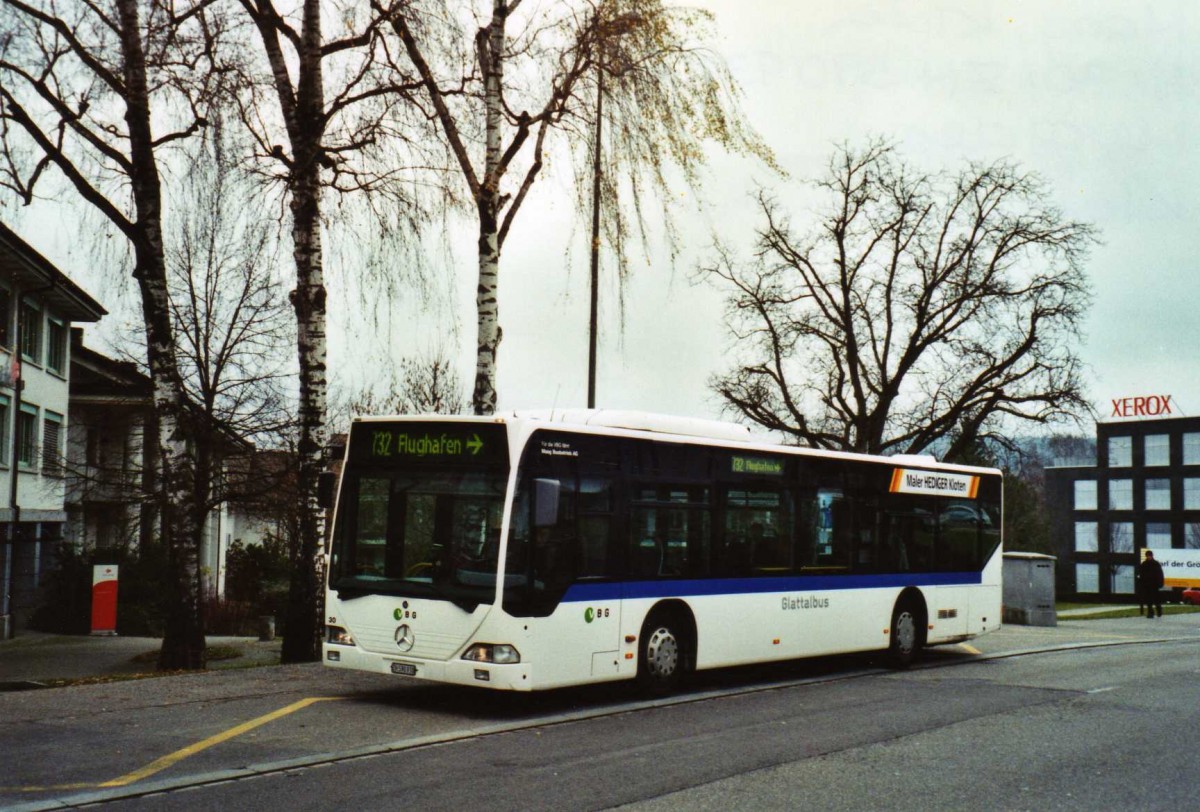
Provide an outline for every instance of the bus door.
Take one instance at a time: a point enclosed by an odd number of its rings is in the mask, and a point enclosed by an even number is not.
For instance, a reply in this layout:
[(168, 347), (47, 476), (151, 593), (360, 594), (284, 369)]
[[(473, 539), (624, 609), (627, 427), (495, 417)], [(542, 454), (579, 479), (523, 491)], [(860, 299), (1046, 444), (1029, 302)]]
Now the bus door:
[(621, 613), (620, 554), (616, 539), (614, 481), (606, 476), (590, 476), (585, 473), (580, 476), (576, 502), (577, 552), (576, 583), (596, 598), (585, 602), (583, 609), (584, 633), (590, 642), (592, 657), (592, 674), (596, 676), (617, 674), (620, 670)]
[(570, 662), (589, 661), (592, 675), (616, 674), (619, 670), (621, 622), (621, 587), (617, 576), (619, 569), (614, 541), (614, 487), (611, 477), (590, 476), (586, 473), (578, 477), (565, 476), (557, 480), (558, 506), (553, 522), (536, 522), (533, 570), (535, 592), (541, 594), (555, 623), (571, 630), (563, 638), (569, 651), (559, 652)]

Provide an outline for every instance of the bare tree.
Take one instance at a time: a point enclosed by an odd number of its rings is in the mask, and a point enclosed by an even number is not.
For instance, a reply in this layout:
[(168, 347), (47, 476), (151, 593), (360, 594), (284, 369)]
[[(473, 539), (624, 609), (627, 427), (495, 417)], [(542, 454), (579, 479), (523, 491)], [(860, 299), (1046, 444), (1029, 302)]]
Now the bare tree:
[(470, 406), (460, 379), (447, 352), (436, 351), (404, 359), (399, 364), (399, 375), (393, 368), (388, 380), (378, 383), (372, 388), (335, 401), (330, 411), (332, 423), (344, 432), (352, 417), (358, 415), (427, 414), (451, 415), (468, 413)]
[(240, 118), (255, 141), (258, 165), (285, 188), (290, 209), (296, 285), (290, 296), (296, 319), (299, 372), (298, 502), (298, 540), (283, 649), (284, 662), (318, 660), (323, 622), (320, 546), (322, 518), (318, 500), (317, 482), (325, 460), (327, 398), (326, 357), (326, 280), (322, 234), (323, 195), (330, 190), (347, 195), (364, 193), (385, 195), (389, 207), (375, 209), (383, 217), (399, 215), (400, 224), (383, 227), (403, 234), (403, 226), (415, 226), (419, 214), (406, 207), (405, 161), (381, 159), (381, 151), (390, 150), (393, 159), (412, 143), (388, 125), (391, 109), (409, 88), (392, 70), (383, 76), (377, 66), (388, 61), (379, 31), (391, 7), (345, 8), (338, 21), (345, 35), (328, 41), (323, 36), (321, 0), (303, 0), (283, 8), (271, 0), (239, 0), (254, 26), (265, 62), (265, 71), (256, 72), (252, 63), (244, 68), (249, 94), (241, 99)]
[(142, 306), (157, 425), (157, 451), (161, 459), (161, 507), (175, 600), (169, 609), (159, 667), (167, 669), (204, 667), (205, 651), (198, 552), (203, 511), (194, 498), (196, 470), (188, 445), (188, 420), (170, 313), (163, 240), (163, 199), (159, 168), (163, 153), (204, 127), (215, 84), (223, 74), (215, 56), (215, 41), (224, 29), (211, 0), (179, 4), (157, 0), (112, 0), (108, 2), (3, 0), (0, 12), (0, 116), (4, 159), (0, 184), (29, 204), (51, 169), (57, 170), (74, 196), (99, 211), (129, 243)]
[[(704, 162), (703, 142), (769, 155), (741, 123), (734, 87), (719, 59), (695, 43), (709, 17), (705, 13), (670, 7), (658, 1), (609, 0), (538, 5), (525, 17), (516, 16), (522, 0), (491, 0), (479, 10), (437, 0), (416, 0), (393, 10), (389, 19), (408, 60), (397, 69), (418, 76), (424, 89), (418, 109), (421, 119), (435, 122), (466, 187), (478, 225), (477, 340), (473, 408), (476, 414), (490, 414), (496, 407), (496, 361), (502, 334), (498, 309), (500, 258), (505, 240), (529, 192), (545, 166), (547, 153), (556, 134), (581, 143), (582, 154), (589, 154), (601, 76), (609, 76), (610, 121), (615, 122), (600, 203), (617, 212), (619, 178), (623, 178), (637, 201), (644, 187), (669, 188), (667, 167), (674, 165), (690, 181)], [(622, 258), (630, 219), (612, 216), (604, 227)], [(589, 169), (580, 176), (580, 196), (586, 199), (593, 177)], [(640, 207), (634, 221), (643, 224)], [(454, 200), (454, 186), (444, 190)]]
[(393, 395), (388, 404), (391, 412), (401, 414), (463, 414), (469, 411), (470, 404), (464, 393), (464, 389), (449, 357), (442, 352), (430, 355), (402, 360), (400, 366), (400, 381), (393, 389)]
[(291, 348), (295, 346), (289, 305), (281, 294), (274, 257), (273, 229), (266, 220), (244, 216), (256, 203), (257, 193), (231, 163), (236, 154), (218, 114), (178, 188), (176, 235), (167, 248), (168, 283), (182, 378), (191, 416), (197, 473), (195, 499), (207, 513), (232, 500), (245, 499), (277, 489), (279, 474), (233, 458), (250, 456), (255, 443), (279, 446), (294, 422), (285, 384), (293, 375)]
[(1056, 434), (1047, 439), (1046, 457), (1049, 465), (1060, 466), (1085, 465), (1096, 465), (1097, 456), (1096, 441), (1094, 436), (1090, 437), (1081, 435), (1061, 434)]
[(215, 127), (212, 138), (204, 138), (203, 149), (179, 184), (175, 240), (167, 247), (168, 279), (181, 368), (188, 400), (226, 433), (252, 441), (273, 442), (293, 420), (284, 388), (294, 373), (290, 349), (294, 344), (290, 308), (280, 290), (272, 227), (263, 220), (244, 216), (257, 201), (257, 194), (232, 167), (228, 148), (219, 141), (224, 135)]
[(924, 175), (902, 161), (889, 144), (874, 142), (861, 149), (842, 147), (831, 160), (827, 177), (818, 184), (830, 203), (810, 235), (798, 239), (776, 204), (764, 194), (759, 199), (764, 219), (754, 260), (742, 265), (724, 252), (705, 272), (730, 291), (727, 322), (744, 360), (712, 383), (730, 411), (811, 446), (877, 453), (920, 452), (940, 443), (948, 459), (960, 458), (982, 439), (1002, 439), (1006, 424), (1042, 424), (1087, 413), (1076, 346), (1089, 295), (1083, 264), (1096, 235), (1092, 226), (1066, 219), (1050, 202), (1045, 182), (1010, 163), (972, 164), (955, 174)]

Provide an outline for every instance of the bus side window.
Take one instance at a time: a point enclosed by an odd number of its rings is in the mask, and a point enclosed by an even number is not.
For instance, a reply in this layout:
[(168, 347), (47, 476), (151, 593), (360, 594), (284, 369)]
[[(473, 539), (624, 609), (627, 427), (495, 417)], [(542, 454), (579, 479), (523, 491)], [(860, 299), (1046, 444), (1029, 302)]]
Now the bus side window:
[(881, 565), (891, 571), (929, 572), (933, 568), (936, 531), (935, 515), (929, 508), (928, 498), (890, 495), (884, 497), (881, 514), (880, 545)]
[(578, 566), (578, 539), (576, 529), (576, 496), (574, 480), (560, 480), (557, 523), (551, 526), (534, 528), (534, 571), (535, 587), (554, 590), (563, 588), (574, 580)]
[(880, 553), (877, 546), (878, 528), (878, 511), (872, 500), (857, 502), (854, 514), (854, 570), (861, 572), (874, 572), (880, 569)]
[(707, 491), (698, 488), (681, 489), (659, 489), (655, 494), (645, 489), (643, 497), (673, 504), (636, 506), (632, 511), (630, 572), (636, 578), (665, 577), (701, 577), (708, 574), (710, 523), (710, 512), (707, 508)]
[(808, 565), (820, 568), (833, 568), (844, 569), (849, 566), (851, 545), (853, 541), (849, 506), (841, 489), (821, 488), (816, 491), (816, 506), (814, 536), (814, 544)]
[(579, 549), (578, 554), (578, 577), (601, 577), (613, 574), (612, 549), (613, 489), (610, 479), (585, 477), (581, 480), (578, 498), (578, 511), (579, 515), (578, 532)]
[(634, 529), (632, 569), (635, 577), (678, 576), (687, 574), (690, 560), (688, 546), (689, 523), (686, 510), (656, 507), (645, 507), (634, 510)]
[(879, 567), (882, 572), (906, 572), (910, 570), (909, 551), (914, 541), (914, 529), (913, 516), (889, 504), (879, 511), (879, 532), (878, 537)]
[(651, 578), (658, 575), (662, 566), (665, 542), (665, 538), (656, 532), (650, 522), (651, 512), (643, 509), (634, 511), (632, 549), (630, 559), (630, 575), (635, 578)]
[(973, 569), (979, 569), (984, 566), (1001, 543), (1001, 516), (1000, 505), (994, 502), (982, 501), (978, 504), (984, 517), (980, 537), (980, 545), (977, 551)]
[(939, 568), (948, 571), (961, 571), (970, 570), (982, 565), (981, 561), (977, 563), (981, 525), (990, 520), (973, 501), (957, 500), (943, 505), (938, 517), (939, 529)]
[(720, 575), (741, 576), (752, 574), (778, 574), (792, 570), (790, 513), (785, 495), (779, 490), (730, 489), (724, 493), (724, 515), (725, 525), (720, 548), (714, 556), (714, 568)]

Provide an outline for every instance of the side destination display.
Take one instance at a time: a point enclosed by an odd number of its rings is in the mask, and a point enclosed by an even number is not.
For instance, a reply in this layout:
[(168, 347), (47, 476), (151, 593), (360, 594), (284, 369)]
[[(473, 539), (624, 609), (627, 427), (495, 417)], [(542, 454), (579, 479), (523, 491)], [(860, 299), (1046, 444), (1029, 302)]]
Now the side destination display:
[(784, 476), (785, 468), (783, 459), (739, 456), (732, 456), (731, 461), (731, 469), (734, 474), (755, 474), (775, 476)]
[(889, 492), (903, 494), (915, 494), (973, 499), (977, 497), (980, 480), (979, 476), (898, 468), (893, 471)]
[(507, 433), (503, 425), (491, 424), (424, 422), (362, 422), (353, 424), (349, 441), (351, 461), (358, 464), (374, 465), (385, 464), (432, 464), (503, 465), (508, 463)]

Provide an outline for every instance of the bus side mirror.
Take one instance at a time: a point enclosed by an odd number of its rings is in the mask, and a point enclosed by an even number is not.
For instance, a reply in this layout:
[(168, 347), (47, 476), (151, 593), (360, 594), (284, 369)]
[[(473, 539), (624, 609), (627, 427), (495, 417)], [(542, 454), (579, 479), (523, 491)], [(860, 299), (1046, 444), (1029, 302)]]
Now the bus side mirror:
[(332, 471), (323, 471), (319, 474), (318, 485), (318, 502), (321, 508), (328, 509), (332, 509), (334, 505), (338, 474)]
[(558, 480), (546, 479), (534, 479), (535, 513), (534, 522), (536, 527), (550, 527), (558, 523), (558, 510), (561, 485)]

